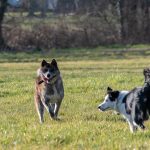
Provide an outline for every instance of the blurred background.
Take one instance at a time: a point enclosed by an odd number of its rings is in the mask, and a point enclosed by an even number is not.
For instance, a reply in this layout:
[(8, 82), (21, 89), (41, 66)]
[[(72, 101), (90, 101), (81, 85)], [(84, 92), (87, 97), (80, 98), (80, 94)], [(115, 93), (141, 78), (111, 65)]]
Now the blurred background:
[(0, 0), (0, 50), (3, 51), (7, 50), (14, 51), (40, 51), (44, 50), (49, 51), (54, 48), (87, 48), (96, 47), (101, 45), (124, 44), (122, 45), (143, 44), (150, 44), (150, 0)]

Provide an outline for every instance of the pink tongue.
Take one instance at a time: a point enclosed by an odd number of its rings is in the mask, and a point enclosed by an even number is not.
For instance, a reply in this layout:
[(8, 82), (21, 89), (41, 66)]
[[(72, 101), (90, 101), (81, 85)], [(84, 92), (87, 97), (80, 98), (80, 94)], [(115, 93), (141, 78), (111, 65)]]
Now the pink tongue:
[(48, 81), (48, 79), (46, 78), (43, 79), (46, 81)]

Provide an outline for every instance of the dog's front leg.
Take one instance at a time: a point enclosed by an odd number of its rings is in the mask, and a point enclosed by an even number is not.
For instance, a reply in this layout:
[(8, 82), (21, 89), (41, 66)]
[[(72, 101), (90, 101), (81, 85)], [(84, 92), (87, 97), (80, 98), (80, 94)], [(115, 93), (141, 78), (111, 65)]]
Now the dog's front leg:
[(60, 102), (55, 103), (54, 115), (54, 119), (57, 120), (58, 119), (59, 120), (58, 118), (58, 114), (61, 104), (62, 101), (58, 101)]
[(127, 120), (128, 123), (130, 128), (131, 133), (133, 133), (138, 129), (136, 128), (138, 127), (134, 126), (133, 121), (131, 117), (128, 117)]
[(52, 119), (53, 119), (55, 115), (54, 114), (54, 110), (53, 105), (52, 107), (49, 103), (48, 108), (49, 106), (49, 114)]

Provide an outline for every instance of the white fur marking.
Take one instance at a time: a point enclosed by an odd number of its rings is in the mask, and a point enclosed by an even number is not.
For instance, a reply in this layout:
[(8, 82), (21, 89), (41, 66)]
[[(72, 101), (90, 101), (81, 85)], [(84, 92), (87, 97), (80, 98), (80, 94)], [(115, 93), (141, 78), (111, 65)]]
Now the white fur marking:
[(119, 95), (117, 99), (118, 100), (112, 101), (110, 100), (108, 95), (105, 96), (104, 100), (105, 101), (98, 106), (102, 108), (100, 109), (106, 110), (111, 109), (115, 110), (121, 114), (123, 115), (123, 116), (127, 121), (129, 125), (130, 129), (131, 132), (133, 133), (136, 129), (137, 125), (132, 119), (131, 115), (126, 113), (125, 104), (124, 102), (123, 104), (123, 98), (130, 92), (126, 91), (120, 91)]

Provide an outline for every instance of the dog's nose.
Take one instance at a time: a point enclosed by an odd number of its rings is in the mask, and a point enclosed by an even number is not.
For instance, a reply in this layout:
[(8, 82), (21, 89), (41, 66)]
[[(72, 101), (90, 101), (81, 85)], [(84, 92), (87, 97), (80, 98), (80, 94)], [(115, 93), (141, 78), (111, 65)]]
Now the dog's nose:
[(98, 109), (101, 109), (101, 106), (98, 106)]
[(47, 74), (48, 79), (50, 76), (50, 74)]

